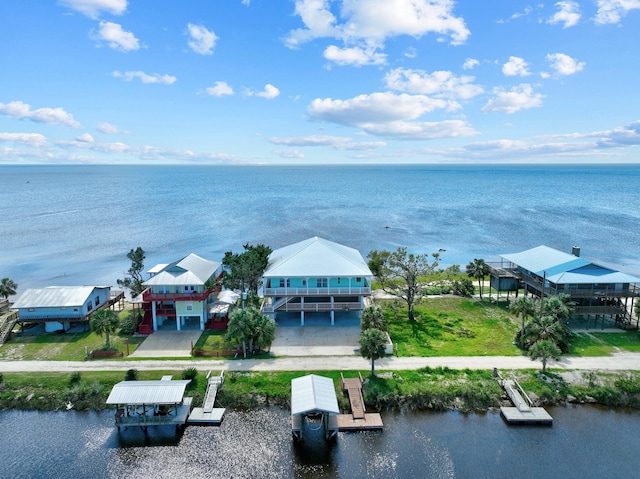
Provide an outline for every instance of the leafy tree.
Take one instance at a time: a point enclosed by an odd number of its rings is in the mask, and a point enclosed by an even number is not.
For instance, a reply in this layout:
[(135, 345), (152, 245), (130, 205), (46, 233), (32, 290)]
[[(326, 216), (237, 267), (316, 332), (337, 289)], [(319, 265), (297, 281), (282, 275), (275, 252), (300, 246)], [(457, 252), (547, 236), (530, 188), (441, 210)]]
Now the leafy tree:
[(452, 293), (458, 296), (471, 296), (474, 292), (474, 287), (473, 283), (470, 279), (466, 278), (459, 279), (453, 280), (452, 285)]
[(476, 279), (479, 280), (479, 285), (480, 299), (482, 299), (484, 280), (485, 275), (489, 273), (488, 266), (483, 259), (476, 258), (466, 266), (466, 271), (467, 275)]
[(238, 289), (242, 291), (251, 291), (257, 294), (262, 276), (268, 264), (268, 258), (272, 251), (270, 247), (261, 244), (255, 245), (245, 244), (243, 253), (235, 253), (227, 251), (223, 259), (223, 264), (225, 268), (223, 275), (223, 285), (229, 289)]
[(379, 359), (385, 356), (386, 344), (386, 336), (383, 331), (376, 329), (368, 329), (361, 332), (360, 337), (359, 336), (360, 352), (361, 356), (371, 360), (371, 375), (375, 377), (375, 360)]
[(384, 313), (380, 307), (376, 305), (372, 305), (374, 306), (369, 306), (363, 309), (361, 317), (361, 328), (364, 332), (364, 330), (372, 329), (376, 329), (380, 330), (384, 332), (388, 331), (388, 325), (384, 316)]
[(545, 374), (547, 362), (550, 358), (556, 360), (560, 357), (561, 351), (553, 340), (544, 339), (536, 342), (529, 348), (528, 353), (529, 356), (532, 360), (541, 359), (543, 366), (542, 372)]
[(3, 278), (0, 282), (0, 296), (7, 300), (9, 296), (15, 295), (17, 290), (18, 286), (14, 281), (9, 278)]
[(376, 277), (384, 291), (401, 299), (407, 304), (409, 321), (415, 321), (414, 306), (420, 302), (424, 294), (423, 287), (419, 283), (419, 279), (433, 273), (439, 262), (439, 253), (432, 253), (433, 260), (429, 261), (429, 256), (425, 254), (416, 255), (412, 253), (407, 253), (407, 247), (399, 247), (395, 252), (373, 250), (367, 255), (369, 268)]
[(131, 261), (131, 265), (127, 272), (128, 276), (122, 279), (117, 279), (117, 284), (122, 287), (130, 289), (132, 297), (138, 296), (144, 289), (143, 281), (144, 281), (142, 274), (144, 267), (145, 252), (140, 246), (135, 249), (131, 249), (127, 256)]
[(524, 348), (525, 332), (525, 320), (534, 314), (536, 306), (532, 298), (524, 296), (523, 296), (511, 301), (509, 308), (516, 316), (520, 315), (522, 319), (522, 325), (521, 329), (518, 334), (520, 340), (520, 344), (522, 348)]
[(119, 320), (118, 315), (115, 311), (108, 309), (100, 309), (91, 314), (90, 324), (93, 331), (100, 336), (105, 335), (105, 349), (111, 349), (110, 338), (110, 334), (116, 332), (119, 326)]

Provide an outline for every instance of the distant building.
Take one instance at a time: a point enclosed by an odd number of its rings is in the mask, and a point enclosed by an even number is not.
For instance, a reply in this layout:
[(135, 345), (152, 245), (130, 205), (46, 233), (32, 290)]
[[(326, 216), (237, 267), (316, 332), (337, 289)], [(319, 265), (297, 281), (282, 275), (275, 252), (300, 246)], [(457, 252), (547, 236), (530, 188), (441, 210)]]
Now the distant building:
[(490, 264), (491, 287), (499, 291), (517, 291), (521, 289), (538, 297), (562, 294), (567, 294), (575, 304), (574, 315), (610, 315), (620, 328), (638, 328), (638, 318), (634, 319), (632, 314), (635, 298), (640, 295), (640, 279), (580, 257), (580, 248), (574, 247), (571, 254), (545, 246), (539, 246), (519, 253), (501, 255), (502, 262), (498, 264)]
[(214, 281), (221, 276), (222, 270), (221, 263), (204, 259), (194, 253), (189, 255), (173, 263), (158, 265), (148, 271), (150, 278), (142, 284), (147, 287), (142, 294), (133, 300), (134, 307), (141, 306), (143, 313), (143, 320), (139, 329), (141, 333), (148, 334), (161, 329), (169, 329), (173, 330), (192, 329), (204, 330), (211, 315), (208, 308), (215, 300), (215, 292), (219, 290)]
[(19, 311), (18, 323), (44, 323), (46, 332), (66, 331), (75, 323), (88, 323), (91, 314), (97, 309), (109, 306), (113, 301), (111, 297), (111, 288), (106, 286), (48, 286), (50, 287), (27, 289), (11, 307)]
[(277, 320), (279, 315), (292, 312), (299, 315), (301, 325), (305, 325), (305, 315), (313, 314), (315, 317), (326, 318), (326, 324), (334, 325), (341, 315), (359, 315), (364, 305), (364, 298), (371, 294), (371, 281), (373, 276), (361, 254), (355, 249), (320, 238), (315, 237), (287, 246), (274, 251), (270, 254), (268, 265), (263, 275), (263, 290), (265, 301), (262, 309), (263, 313)]

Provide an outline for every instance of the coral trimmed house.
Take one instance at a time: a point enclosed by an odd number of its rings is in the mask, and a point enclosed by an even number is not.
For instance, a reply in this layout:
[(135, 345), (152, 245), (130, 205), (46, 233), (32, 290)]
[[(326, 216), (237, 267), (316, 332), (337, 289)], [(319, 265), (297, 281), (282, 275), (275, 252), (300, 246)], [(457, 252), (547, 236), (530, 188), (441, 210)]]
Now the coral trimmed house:
[(190, 254), (174, 263), (166, 264), (160, 264), (146, 272), (151, 276), (143, 284), (147, 287), (142, 294), (133, 300), (134, 307), (141, 307), (143, 312), (143, 318), (138, 331), (143, 334), (149, 334), (160, 329), (171, 330), (203, 330), (214, 327), (210, 320), (211, 314), (209, 310), (216, 299), (215, 293), (220, 289), (215, 280), (222, 275), (222, 263), (210, 261), (195, 254)]
[(18, 323), (44, 323), (46, 332), (66, 331), (78, 322), (88, 324), (91, 314), (100, 308), (109, 307), (116, 302), (124, 298), (123, 292), (119, 292), (112, 298), (111, 293), (111, 288), (107, 286), (51, 286), (42, 288), (27, 289), (13, 305), (12, 309), (18, 310), (19, 314)]
[(271, 253), (267, 267), (263, 275), (263, 290), (264, 300), (262, 312), (272, 318), (277, 320), (286, 316), (299, 315), (301, 325), (305, 325), (305, 318), (313, 317), (322, 323), (334, 325), (340, 318), (359, 317), (364, 305), (365, 298), (371, 294), (371, 281), (373, 276), (361, 254), (355, 249), (317, 237), (308, 239), (276, 250)]
[(580, 257), (580, 248), (574, 247), (571, 254), (545, 246), (540, 246), (518, 253), (501, 255), (502, 263), (490, 265), (491, 287), (500, 291), (516, 291), (521, 288), (535, 296), (567, 294), (575, 304), (574, 315), (579, 316), (597, 315), (611, 317), (619, 327), (626, 329), (638, 329), (638, 319), (632, 316), (635, 298), (640, 296), (640, 279), (619, 271), (595, 263)]

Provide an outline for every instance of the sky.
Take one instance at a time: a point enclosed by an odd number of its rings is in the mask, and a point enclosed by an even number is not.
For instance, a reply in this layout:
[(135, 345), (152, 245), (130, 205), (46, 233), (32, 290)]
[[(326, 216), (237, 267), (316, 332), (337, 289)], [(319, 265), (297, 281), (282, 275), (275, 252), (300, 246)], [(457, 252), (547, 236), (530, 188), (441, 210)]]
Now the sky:
[(4, 0), (0, 1), (0, 164), (147, 164), (260, 165), (486, 163), (640, 163), (640, 0), (569, 0), (543, 3), (503, 0)]

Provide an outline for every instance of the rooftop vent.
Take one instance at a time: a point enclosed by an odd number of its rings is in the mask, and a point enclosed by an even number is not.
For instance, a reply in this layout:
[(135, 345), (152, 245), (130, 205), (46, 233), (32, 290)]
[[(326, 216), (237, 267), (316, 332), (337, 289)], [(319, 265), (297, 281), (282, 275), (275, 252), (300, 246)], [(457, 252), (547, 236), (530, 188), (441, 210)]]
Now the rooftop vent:
[(573, 246), (572, 249), (572, 254), (577, 257), (580, 257), (580, 247), (578, 246)]

